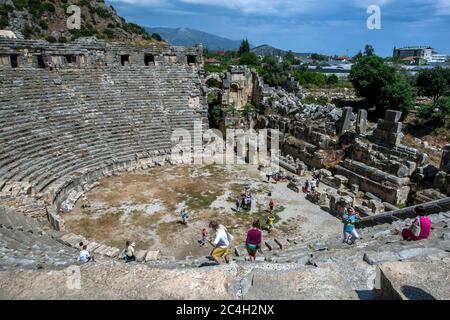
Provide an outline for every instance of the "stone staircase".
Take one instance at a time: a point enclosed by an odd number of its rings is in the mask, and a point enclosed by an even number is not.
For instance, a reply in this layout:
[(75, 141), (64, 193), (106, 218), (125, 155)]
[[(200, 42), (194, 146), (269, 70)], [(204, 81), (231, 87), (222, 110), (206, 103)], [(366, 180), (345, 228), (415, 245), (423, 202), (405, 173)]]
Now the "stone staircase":
[(25, 268), (29, 269), (54, 268), (61, 268), (77, 263), (78, 251), (61, 244), (55, 240), (55, 233), (44, 231), (43, 227), (34, 219), (27, 217), (15, 210), (0, 205), (0, 266), (1, 270), (8, 269)]

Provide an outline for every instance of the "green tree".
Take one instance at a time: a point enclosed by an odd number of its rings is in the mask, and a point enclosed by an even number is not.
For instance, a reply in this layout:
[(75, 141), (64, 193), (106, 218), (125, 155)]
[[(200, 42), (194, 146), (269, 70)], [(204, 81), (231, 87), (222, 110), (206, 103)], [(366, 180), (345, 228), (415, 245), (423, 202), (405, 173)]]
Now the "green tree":
[(296, 58), (295, 54), (291, 51), (288, 51), (285, 56), (284, 59), (288, 61), (290, 64), (295, 65), (297, 61)]
[(250, 45), (248, 40), (246, 37), (241, 43), (241, 45), (239, 49), (238, 54), (240, 57), (243, 54), (251, 52), (250, 51)]
[(162, 41), (162, 37), (157, 33), (153, 33), (151, 36), (152, 38), (158, 41)]
[(436, 121), (437, 127), (443, 126), (445, 128), (450, 129), (450, 96), (444, 96), (439, 99), (435, 105), (429, 104), (421, 106), (418, 111), (418, 114), (421, 119), (427, 120)]
[(327, 84), (332, 85), (334, 85), (338, 83), (339, 82), (339, 78), (334, 74), (331, 74), (327, 79)]
[(255, 108), (251, 103), (247, 103), (244, 107), (242, 111), (243, 116), (247, 118), (248, 120), (252, 116), (255, 110)]
[(431, 69), (422, 71), (417, 78), (416, 85), (420, 94), (429, 97), (433, 99), (433, 104), (436, 104), (440, 97), (446, 94), (450, 94), (450, 70), (439, 67)]
[(329, 59), (329, 57), (327, 56), (316, 53), (312, 53), (310, 56), (311, 59), (317, 61), (328, 61)]
[(375, 52), (375, 51), (372, 45), (368, 44), (365, 47), (364, 51), (364, 55), (367, 56), (373, 56)]
[(292, 66), (287, 60), (280, 64), (275, 56), (268, 56), (263, 59), (263, 76), (264, 82), (272, 86), (282, 86), (288, 79), (289, 75), (292, 71)]
[(259, 58), (258, 58), (254, 52), (246, 52), (248, 53), (244, 53), (240, 56), (239, 63), (241, 65), (255, 66), (260, 64)]
[(406, 79), (404, 75), (399, 72), (393, 67), (389, 66), (384, 63), (383, 59), (375, 55), (370, 56), (363, 56), (358, 58), (353, 66), (349, 77), (357, 94), (365, 99), (369, 107), (375, 107), (380, 114), (387, 108), (405, 111), (404, 116), (414, 103), (414, 89)]
[(219, 105), (215, 105), (210, 109), (211, 115), (211, 121), (215, 128), (219, 127), (219, 125), (222, 119), (222, 110), (220, 106)]

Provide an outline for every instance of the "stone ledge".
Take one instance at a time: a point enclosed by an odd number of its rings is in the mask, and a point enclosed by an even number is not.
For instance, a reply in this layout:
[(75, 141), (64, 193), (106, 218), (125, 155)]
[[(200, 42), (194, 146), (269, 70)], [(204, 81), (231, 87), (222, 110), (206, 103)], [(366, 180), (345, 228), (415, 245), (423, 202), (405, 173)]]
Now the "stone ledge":
[(429, 262), (387, 262), (380, 265), (377, 270), (375, 297), (379, 299), (396, 300), (450, 300), (450, 261), (448, 260)]

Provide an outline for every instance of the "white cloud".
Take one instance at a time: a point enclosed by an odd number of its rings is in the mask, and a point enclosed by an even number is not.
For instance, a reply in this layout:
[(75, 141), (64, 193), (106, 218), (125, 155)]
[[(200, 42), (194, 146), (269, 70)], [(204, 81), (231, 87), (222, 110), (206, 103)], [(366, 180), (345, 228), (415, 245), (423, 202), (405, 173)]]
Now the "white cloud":
[(242, 0), (227, 0), (223, 1), (211, 0), (179, 0), (185, 3), (202, 5), (217, 6), (239, 11), (245, 14), (267, 15), (288, 16), (298, 13), (303, 13), (312, 11), (319, 6), (317, 0)]
[(436, 13), (439, 15), (450, 15), (450, 0), (438, 0), (437, 4), (437, 8)]
[[(180, 5), (195, 5), (224, 8), (238, 12), (245, 15), (266, 16), (291, 17), (302, 14), (313, 13), (321, 14), (325, 11), (330, 12), (335, 12), (342, 17), (345, 13), (340, 9), (352, 7), (361, 11), (362, 16), (366, 14), (366, 8), (372, 5), (376, 5), (380, 6), (382, 11), (387, 10), (386, 7), (396, 7), (401, 8), (403, 1), (407, 2), (409, 6), (416, 4), (419, 11), (421, 6), (430, 4), (429, 0), (109, 0), (108, 2), (113, 4), (116, 3), (133, 6), (143, 6), (150, 7), (156, 10), (161, 8), (170, 9), (175, 11), (180, 10)], [(450, 0), (436, 0), (431, 4), (435, 8), (434, 13), (437, 15), (450, 15)]]
[(167, 6), (169, 2), (168, 0), (110, 0), (107, 2), (114, 3), (120, 3), (133, 5), (150, 6), (158, 7)]

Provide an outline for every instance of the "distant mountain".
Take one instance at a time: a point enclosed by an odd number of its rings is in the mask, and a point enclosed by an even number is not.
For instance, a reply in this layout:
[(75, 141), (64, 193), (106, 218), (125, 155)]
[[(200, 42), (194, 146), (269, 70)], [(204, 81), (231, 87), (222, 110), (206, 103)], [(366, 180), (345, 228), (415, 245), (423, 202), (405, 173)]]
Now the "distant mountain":
[[(146, 34), (144, 28), (134, 23), (130, 23), (118, 15), (113, 7), (106, 4), (102, 1), (94, 0), (72, 1), (62, 0), (41, 1), (29, 0), (16, 0), (10, 1), (0, 0), (0, 30), (4, 29), (13, 31), (18, 38), (23, 37), (26, 39), (44, 39), (50, 42), (66, 42), (75, 40), (80, 37), (84, 37), (95, 36), (100, 39), (111, 41), (134, 42), (138, 43), (157, 42)], [(68, 15), (66, 12), (69, 5), (76, 3), (80, 9), (82, 21), (81, 29), (73, 29), (69, 30), (67, 27)]]
[[(252, 48), (252, 53), (253, 51), (256, 55), (265, 56), (272, 55), (274, 54), (278, 56), (284, 56), (288, 51), (276, 48), (267, 44), (265, 44), (260, 46)], [(299, 53), (293, 52), (296, 56), (303, 57), (305, 57), (309, 55), (309, 53)]]
[(210, 50), (217, 50), (222, 49), (226, 51), (229, 50), (237, 50), (240, 46), (242, 40), (233, 40), (221, 37), (201, 31), (188, 28), (174, 28), (150, 27), (146, 29), (149, 34), (157, 33), (165, 40), (170, 44), (175, 45), (190, 47), (194, 46), (200, 43), (202, 43), (204, 47), (208, 48)]

